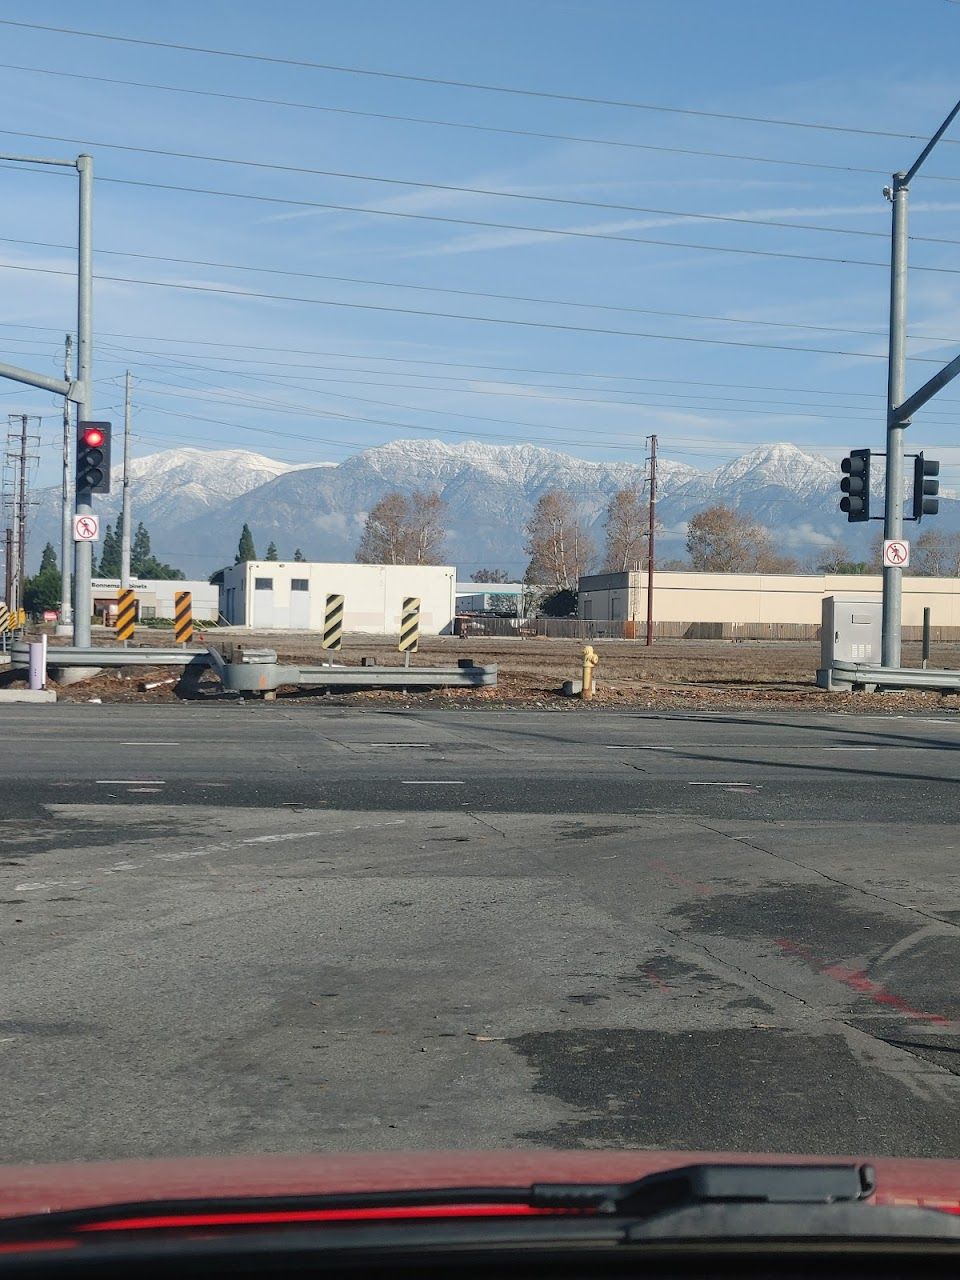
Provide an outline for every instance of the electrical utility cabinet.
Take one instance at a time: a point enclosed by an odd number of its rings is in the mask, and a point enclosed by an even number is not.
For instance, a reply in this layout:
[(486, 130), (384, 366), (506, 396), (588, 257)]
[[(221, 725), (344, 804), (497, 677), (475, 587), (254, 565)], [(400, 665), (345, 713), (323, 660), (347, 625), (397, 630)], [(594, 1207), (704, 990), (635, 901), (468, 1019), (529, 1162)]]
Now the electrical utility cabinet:
[(834, 662), (851, 662), (879, 666), (881, 662), (882, 620), (882, 603), (880, 599), (862, 599), (828, 596), (822, 600), (821, 652), (821, 668), (816, 675), (819, 687), (830, 688), (830, 672)]

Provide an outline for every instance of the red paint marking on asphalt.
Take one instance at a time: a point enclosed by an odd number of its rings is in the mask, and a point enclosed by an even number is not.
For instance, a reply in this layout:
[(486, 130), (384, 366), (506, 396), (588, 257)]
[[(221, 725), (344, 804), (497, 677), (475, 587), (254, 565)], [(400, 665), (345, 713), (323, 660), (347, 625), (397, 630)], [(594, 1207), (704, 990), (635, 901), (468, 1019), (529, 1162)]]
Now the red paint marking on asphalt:
[(693, 891), (697, 895), (703, 897), (712, 895), (714, 891), (711, 887), (683, 876), (672, 870), (663, 860), (654, 860), (649, 864), (651, 869), (661, 872), (663, 876), (677, 887)]
[(803, 959), (821, 974), (848, 987), (852, 990), (867, 997), (872, 1001), (895, 1009), (905, 1016), (939, 1025), (949, 1025), (952, 1020), (947, 1017), (914, 1008), (903, 998), (867, 976), (866, 971), (837, 962), (829, 964), (814, 955), (808, 946), (786, 938), (774, 939), (777, 946), (787, 953), (794, 954)]
[(663, 994), (672, 994), (672, 988), (648, 968), (642, 970), (643, 975)]

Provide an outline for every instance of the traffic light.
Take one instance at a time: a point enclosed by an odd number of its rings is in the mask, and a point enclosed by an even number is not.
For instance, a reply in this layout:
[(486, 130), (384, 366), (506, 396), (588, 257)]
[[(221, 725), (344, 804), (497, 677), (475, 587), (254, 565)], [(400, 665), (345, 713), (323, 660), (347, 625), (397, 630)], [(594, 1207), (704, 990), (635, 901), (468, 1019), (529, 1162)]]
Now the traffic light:
[(111, 426), (109, 422), (87, 422), (78, 423), (76, 462), (76, 492), (78, 496), (110, 493), (110, 458)]
[(870, 467), (871, 451), (867, 449), (851, 450), (850, 455), (842, 460), (841, 469), (844, 474), (841, 483), (841, 489), (844, 495), (840, 502), (840, 510), (846, 513), (849, 522), (865, 521), (870, 518), (869, 505)]
[(939, 480), (931, 477), (938, 477), (940, 468), (939, 461), (925, 459), (921, 451), (914, 459), (913, 517), (917, 520), (921, 519), (922, 515), (937, 514), (939, 509)]

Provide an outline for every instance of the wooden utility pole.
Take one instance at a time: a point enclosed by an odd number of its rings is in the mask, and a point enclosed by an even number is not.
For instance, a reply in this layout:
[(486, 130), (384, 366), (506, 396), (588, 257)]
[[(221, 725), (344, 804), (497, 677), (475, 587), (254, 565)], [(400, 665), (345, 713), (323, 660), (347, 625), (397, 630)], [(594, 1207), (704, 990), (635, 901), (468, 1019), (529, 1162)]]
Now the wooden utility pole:
[(657, 437), (654, 433), (650, 438), (649, 515), (648, 542), (647, 599), (646, 645), (651, 646), (653, 642), (654, 613), (653, 608), (654, 578), (656, 485), (657, 445)]

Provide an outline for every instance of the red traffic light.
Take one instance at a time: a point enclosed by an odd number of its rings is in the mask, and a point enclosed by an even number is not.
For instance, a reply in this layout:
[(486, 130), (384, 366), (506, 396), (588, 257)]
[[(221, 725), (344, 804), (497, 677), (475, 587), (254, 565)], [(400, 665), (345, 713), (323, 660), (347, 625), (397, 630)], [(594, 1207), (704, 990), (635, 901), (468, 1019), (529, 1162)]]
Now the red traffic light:
[(97, 427), (87, 427), (82, 433), (82, 440), (83, 444), (89, 447), (98, 447), (103, 444), (105, 437), (104, 431)]

